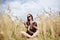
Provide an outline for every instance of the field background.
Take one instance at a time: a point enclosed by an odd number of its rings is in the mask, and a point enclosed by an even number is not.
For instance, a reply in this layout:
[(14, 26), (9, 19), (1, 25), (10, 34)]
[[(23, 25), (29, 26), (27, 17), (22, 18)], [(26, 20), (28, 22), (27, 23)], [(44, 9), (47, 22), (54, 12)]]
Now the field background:
[[(40, 15), (36, 15), (38, 16), (33, 20), (38, 20), (39, 21), (38, 26), (39, 33), (37, 37), (29, 39), (27, 38), (22, 35), (21, 36), (21, 31), (26, 31), (26, 29), (23, 23), (20, 22), (16, 16), (16, 20), (14, 21), (12, 20), (10, 16), (6, 13), (2, 14), (0, 17), (0, 40), (60, 40), (59, 37), (60, 39), (60, 12), (58, 12), (58, 15), (54, 16), (53, 17), (51, 12), (47, 12), (47, 13), (49, 16), (48, 17)], [(46, 13), (46, 12), (45, 11), (45, 13)]]

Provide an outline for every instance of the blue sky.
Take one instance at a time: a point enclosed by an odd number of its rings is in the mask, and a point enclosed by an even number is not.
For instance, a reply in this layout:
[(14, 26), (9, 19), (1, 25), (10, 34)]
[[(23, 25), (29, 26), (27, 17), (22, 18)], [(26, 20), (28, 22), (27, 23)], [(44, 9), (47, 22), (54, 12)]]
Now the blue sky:
[(36, 14), (40, 14), (40, 10), (41, 12), (44, 8), (46, 11), (49, 11), (48, 7), (49, 8), (50, 8), (54, 11), (58, 11), (56, 10), (60, 11), (60, 0), (9, 0), (5, 1), (7, 0), (2, 0), (2, 9), (6, 11), (7, 12), (8, 11), (7, 8), (8, 8), (7, 4), (9, 4), (11, 10), (11, 14), (14, 14), (12, 15), (17, 16), (25, 19), (26, 15), (29, 13), (31, 13), (35, 18)]

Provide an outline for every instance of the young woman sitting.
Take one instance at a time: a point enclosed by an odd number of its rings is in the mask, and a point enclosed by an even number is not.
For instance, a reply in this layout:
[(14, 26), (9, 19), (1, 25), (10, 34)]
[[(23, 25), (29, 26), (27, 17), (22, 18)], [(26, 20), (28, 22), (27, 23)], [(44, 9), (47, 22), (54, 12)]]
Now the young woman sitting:
[(27, 29), (27, 31), (25, 32), (23, 31), (21, 32), (22, 34), (23, 35), (30, 38), (36, 37), (38, 33), (37, 24), (33, 19), (33, 16), (30, 14), (28, 14), (27, 17), (27, 22), (25, 22), (23, 21), (24, 24)]

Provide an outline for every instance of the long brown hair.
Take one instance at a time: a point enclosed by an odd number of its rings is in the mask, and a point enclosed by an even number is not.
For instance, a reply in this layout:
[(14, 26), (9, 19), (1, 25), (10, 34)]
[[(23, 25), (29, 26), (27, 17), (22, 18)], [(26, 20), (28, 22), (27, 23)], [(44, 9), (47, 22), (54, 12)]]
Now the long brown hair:
[(27, 25), (30, 25), (30, 21), (29, 17), (31, 17), (33, 22), (33, 17), (32, 14), (27, 14), (30, 16), (27, 16)]

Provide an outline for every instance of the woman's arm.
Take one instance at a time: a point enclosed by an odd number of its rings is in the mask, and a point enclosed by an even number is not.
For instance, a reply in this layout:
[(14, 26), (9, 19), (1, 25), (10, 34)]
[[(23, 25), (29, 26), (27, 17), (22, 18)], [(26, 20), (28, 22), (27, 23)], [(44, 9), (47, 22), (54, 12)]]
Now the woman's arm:
[(26, 23), (26, 21), (24, 24), (26, 28), (28, 27)]
[(37, 29), (36, 32), (31, 36), (33, 37), (37, 36), (39, 32), (39, 30), (36, 26), (35, 28)]
[(38, 30), (31, 36), (33, 37), (37, 36), (39, 31)]
[(22, 19), (19, 21), (25, 25), (25, 27), (27, 27), (27, 26), (26, 22)]

